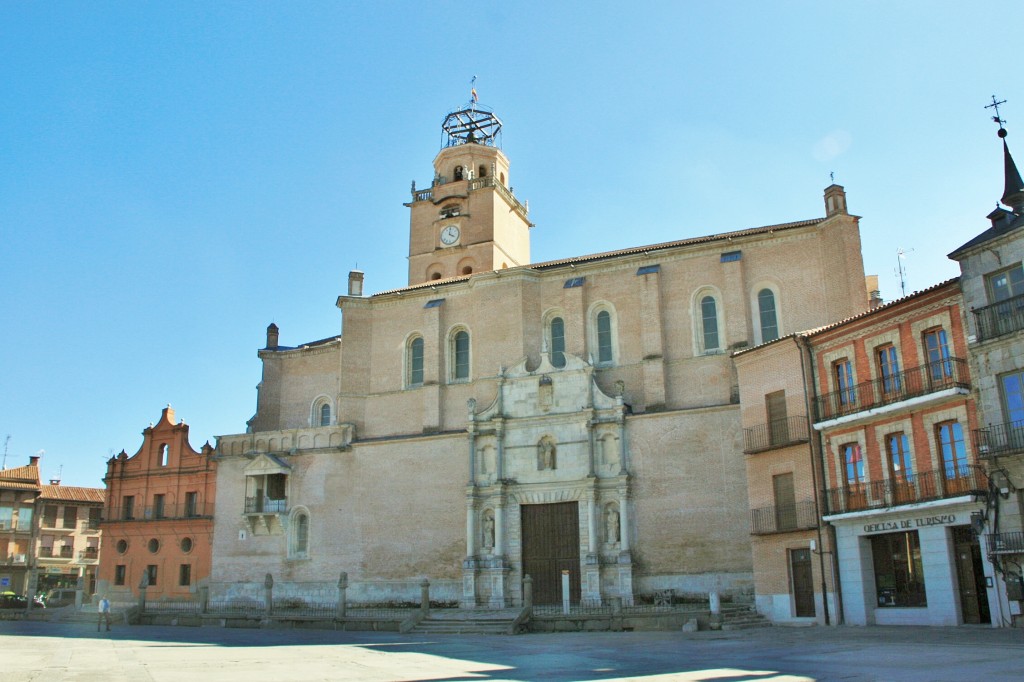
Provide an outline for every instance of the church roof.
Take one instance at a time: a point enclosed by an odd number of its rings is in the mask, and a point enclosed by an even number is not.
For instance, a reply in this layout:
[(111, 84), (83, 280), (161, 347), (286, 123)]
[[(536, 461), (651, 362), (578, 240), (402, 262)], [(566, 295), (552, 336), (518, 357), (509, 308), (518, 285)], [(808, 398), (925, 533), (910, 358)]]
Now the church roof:
[[(826, 218), (813, 219), (726, 232), (691, 238), (573, 257), (528, 264), (511, 269), (523, 269), (542, 270), (627, 256), (721, 241), (730, 241), (734, 239), (817, 225), (824, 222)], [(434, 280), (418, 284), (376, 293), (374, 297), (446, 285), (469, 280), (472, 274), (438, 280)]]

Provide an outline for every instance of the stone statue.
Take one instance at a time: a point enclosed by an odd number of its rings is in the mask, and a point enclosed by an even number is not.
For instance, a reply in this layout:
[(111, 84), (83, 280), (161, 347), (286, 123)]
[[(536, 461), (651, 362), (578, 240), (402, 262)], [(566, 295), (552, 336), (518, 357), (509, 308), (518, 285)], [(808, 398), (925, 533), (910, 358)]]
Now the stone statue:
[(538, 446), (538, 470), (556, 469), (556, 449), (554, 444), (549, 438), (543, 438)]
[(494, 520), (490, 513), (485, 513), (483, 521), (483, 545), (485, 549), (490, 549), (494, 547), (494, 543), (495, 525)]
[(620, 517), (618, 511), (612, 506), (608, 506), (606, 513), (606, 541), (610, 544), (614, 544), (620, 542)]

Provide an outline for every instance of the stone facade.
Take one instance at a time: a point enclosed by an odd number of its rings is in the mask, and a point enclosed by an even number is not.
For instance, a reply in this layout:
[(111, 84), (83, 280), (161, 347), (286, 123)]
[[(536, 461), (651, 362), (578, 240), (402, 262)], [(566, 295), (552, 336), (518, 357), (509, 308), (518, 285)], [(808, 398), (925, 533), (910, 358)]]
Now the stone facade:
[[(826, 217), (542, 263), (529, 264), (527, 209), (506, 188), (508, 161), (499, 150), (471, 141), (441, 151), (430, 190), (412, 191), (409, 286), (362, 296), (362, 273), (352, 273), (349, 294), (338, 297), (343, 334), (300, 346), (280, 346), (277, 326), (269, 327), (256, 412), (248, 433), (219, 437), (218, 513), (214, 535), (213, 582), (261, 582), (266, 572), (287, 583), (325, 583), (348, 571), (353, 600), (417, 599), (419, 580), (429, 576), (435, 593), (467, 606), (514, 605), (520, 600), (524, 566), (533, 566), (535, 587), (562, 569), (571, 572), (575, 600), (598, 602), (619, 595), (628, 603), (653, 591), (749, 593), (753, 587), (737, 375), (728, 351), (859, 313), (867, 308), (857, 217), (848, 215), (841, 186), (826, 189)], [(453, 178), (451, 164), (465, 157), (495, 182)]]

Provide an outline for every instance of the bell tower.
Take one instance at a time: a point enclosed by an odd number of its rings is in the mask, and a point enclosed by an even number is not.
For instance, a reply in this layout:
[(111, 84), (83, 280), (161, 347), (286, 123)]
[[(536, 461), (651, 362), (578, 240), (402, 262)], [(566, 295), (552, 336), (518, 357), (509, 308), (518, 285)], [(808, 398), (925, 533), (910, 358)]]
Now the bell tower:
[(466, 107), (447, 114), (442, 126), (445, 137), (444, 146), (434, 159), (434, 176), (429, 189), (417, 190), (413, 182), (410, 206), (409, 285), (528, 264), (530, 260), (528, 209), (515, 198), (509, 187), (509, 161), (499, 147), (502, 123), (494, 113), (476, 103), (474, 98)]

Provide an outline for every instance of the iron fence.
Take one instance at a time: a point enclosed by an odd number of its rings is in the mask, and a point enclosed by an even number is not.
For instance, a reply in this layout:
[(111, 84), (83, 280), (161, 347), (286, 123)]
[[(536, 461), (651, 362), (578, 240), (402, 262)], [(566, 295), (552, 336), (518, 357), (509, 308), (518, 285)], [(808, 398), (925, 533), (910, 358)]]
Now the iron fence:
[(967, 362), (959, 358), (948, 358), (909, 369), (880, 378), (821, 395), (815, 399), (817, 421), (824, 421), (952, 388), (969, 388), (969, 371)]
[(195, 502), (167, 503), (161, 505), (154, 505), (146, 507), (135, 505), (109, 507), (104, 509), (102, 522), (133, 521), (151, 521), (212, 518), (214, 513), (214, 502), (206, 502)]
[(894, 479), (861, 483), (826, 490), (828, 513), (841, 513), (872, 509), (889, 508), (902, 505), (969, 494), (987, 494), (988, 482), (985, 472), (979, 465), (965, 465), (910, 474)]
[(975, 438), (980, 456), (986, 458), (1024, 452), (1024, 420), (999, 424), (987, 426), (989, 427), (974, 430)]
[(273, 499), (265, 497), (245, 497), (245, 513), (283, 513), (287, 511), (287, 499)]
[(751, 534), (757, 535), (790, 532), (817, 528), (818, 520), (814, 500), (806, 500), (797, 503), (784, 505), (772, 505), (750, 510)]
[(744, 454), (753, 454), (800, 443), (805, 443), (809, 441), (807, 424), (805, 416), (794, 416), (788, 418), (773, 420), (767, 423), (744, 429)]
[(972, 311), (976, 319), (979, 342), (1024, 329), (1024, 295), (1010, 298)]
[(994, 553), (1019, 554), (1024, 553), (1024, 532), (1020, 531), (1012, 531), (990, 534), (988, 538), (988, 546), (990, 551)]

